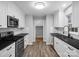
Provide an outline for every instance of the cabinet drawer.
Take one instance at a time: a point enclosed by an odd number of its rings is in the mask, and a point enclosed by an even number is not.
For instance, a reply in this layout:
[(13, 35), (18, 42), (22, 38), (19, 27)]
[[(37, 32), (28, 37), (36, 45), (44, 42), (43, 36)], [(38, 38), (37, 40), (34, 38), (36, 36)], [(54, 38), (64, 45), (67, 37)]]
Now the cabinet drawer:
[(0, 56), (3, 57), (8, 57), (13, 55), (14, 53), (15, 55), (15, 43), (12, 44), (0, 51)]
[(0, 53), (0, 57), (8, 57), (10, 55), (7, 53), (2, 53), (1, 55)]
[(79, 50), (78, 50), (75, 48), (69, 45), (66, 46), (68, 47), (67, 52), (73, 57), (79, 57)]
[(5, 50), (9, 50), (15, 48), (15, 43), (12, 44), (5, 48)]

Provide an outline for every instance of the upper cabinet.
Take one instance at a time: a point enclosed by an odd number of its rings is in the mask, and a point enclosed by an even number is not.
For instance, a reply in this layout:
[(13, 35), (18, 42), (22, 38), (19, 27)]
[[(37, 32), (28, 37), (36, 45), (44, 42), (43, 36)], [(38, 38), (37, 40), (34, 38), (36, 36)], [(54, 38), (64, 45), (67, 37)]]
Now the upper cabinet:
[(17, 5), (12, 2), (0, 2), (0, 19), (1, 17), (0, 22), (0, 28), (7, 28), (7, 15), (17, 18), (19, 20), (19, 24), (18, 28), (24, 28), (24, 23), (25, 17), (24, 13), (20, 10), (21, 9), (17, 7)]
[(63, 9), (59, 9), (54, 15), (54, 27), (63, 27), (67, 25), (68, 25), (68, 21), (67, 17), (66, 17)]
[(8, 2), (8, 12), (7, 13), (8, 15), (16, 17), (17, 12), (16, 8), (17, 8), (12, 2)]
[(73, 16), (72, 15), (72, 2), (68, 2), (70, 3), (67, 3), (65, 7), (60, 7), (58, 11), (56, 13), (55, 11), (54, 18), (54, 27), (61, 27), (68, 26), (68, 22), (71, 21), (72, 21), (69, 17)]
[(72, 14), (72, 3), (70, 3), (65, 9), (64, 11), (66, 16)]
[(24, 28), (25, 24), (25, 18), (23, 13), (21, 13), (19, 19), (19, 28)]
[(8, 15), (15, 17), (15, 18), (19, 19), (19, 24), (18, 28), (24, 28), (24, 23), (25, 17), (23, 13), (20, 9), (20, 8), (17, 7), (16, 4), (15, 4), (11, 2), (9, 2), (8, 5)]
[(73, 5), (72, 12), (73, 10), (72, 15), (72, 27), (79, 27), (79, 2), (77, 1), (78, 2), (74, 2), (76, 1), (72, 2), (72, 7)]
[(64, 10), (66, 17), (68, 20), (68, 25), (71, 26), (72, 24), (72, 1), (71, 4), (70, 2)]
[(0, 2), (0, 28), (7, 28), (7, 2)]

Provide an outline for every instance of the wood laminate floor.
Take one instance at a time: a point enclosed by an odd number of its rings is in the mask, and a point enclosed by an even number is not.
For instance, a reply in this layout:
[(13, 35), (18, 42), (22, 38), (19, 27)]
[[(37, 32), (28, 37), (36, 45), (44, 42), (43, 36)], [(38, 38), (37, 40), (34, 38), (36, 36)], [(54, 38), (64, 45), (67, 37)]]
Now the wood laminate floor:
[(48, 44), (47, 46), (45, 42), (39, 42), (41, 43), (36, 42), (34, 43), (33, 44), (33, 45), (26, 46), (28, 47), (24, 49), (26, 50), (25, 51), (23, 57), (59, 57), (55, 51), (54, 52), (53, 46), (49, 45)]

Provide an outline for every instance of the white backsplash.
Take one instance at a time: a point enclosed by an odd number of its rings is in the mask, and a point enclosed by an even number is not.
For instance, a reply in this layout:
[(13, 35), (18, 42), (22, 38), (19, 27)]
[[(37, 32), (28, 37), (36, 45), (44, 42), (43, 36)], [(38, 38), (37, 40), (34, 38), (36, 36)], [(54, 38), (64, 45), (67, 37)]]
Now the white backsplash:
[(72, 37), (78, 39), (79, 41), (79, 35), (75, 35), (71, 34)]
[(2, 28), (1, 27), (0, 32), (3, 32), (14, 31), (14, 35), (16, 35), (24, 32), (24, 30), (23, 29), (15, 28)]
[(55, 28), (54, 31), (56, 33), (64, 34), (63, 33), (63, 28)]
[[(59, 33), (65, 35), (68, 36), (68, 32), (66, 31), (64, 31), (64, 34), (63, 33), (63, 28), (62, 28), (58, 27), (60, 28), (55, 28), (54, 31), (55, 33)], [(79, 40), (79, 35), (77, 35), (69, 34), (74, 38), (75, 38)]]

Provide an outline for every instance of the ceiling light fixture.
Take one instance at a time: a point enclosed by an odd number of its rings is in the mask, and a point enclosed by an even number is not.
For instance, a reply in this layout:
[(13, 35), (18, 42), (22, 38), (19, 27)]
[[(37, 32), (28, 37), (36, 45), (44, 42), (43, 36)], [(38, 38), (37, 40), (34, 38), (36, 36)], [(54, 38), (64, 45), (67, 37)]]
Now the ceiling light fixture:
[(63, 4), (62, 7), (66, 7), (66, 4)]
[(46, 2), (35, 2), (34, 5), (35, 8), (38, 9), (44, 9), (46, 6)]

